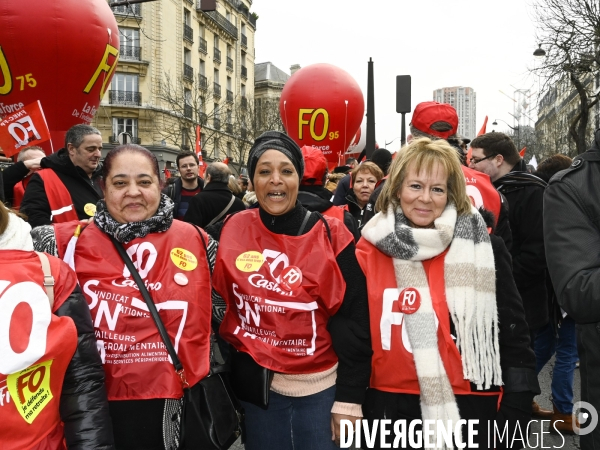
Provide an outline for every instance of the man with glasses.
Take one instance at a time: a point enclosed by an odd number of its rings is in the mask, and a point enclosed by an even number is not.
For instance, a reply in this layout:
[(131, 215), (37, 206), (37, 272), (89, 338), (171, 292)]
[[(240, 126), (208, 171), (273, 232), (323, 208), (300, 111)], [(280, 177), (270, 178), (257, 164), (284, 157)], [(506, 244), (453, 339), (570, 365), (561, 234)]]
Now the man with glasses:
[[(531, 336), (531, 344), (533, 348), (537, 331), (549, 321), (546, 282), (546, 263), (544, 245), (543, 220), (543, 197), (546, 184), (542, 179), (528, 173), (525, 162), (520, 156), (515, 145), (509, 136), (498, 132), (491, 132), (475, 138), (471, 143), (472, 156), (469, 167), (489, 175), (494, 185), (508, 199), (509, 209), (509, 220), (513, 241), (510, 251), (513, 259), (513, 273), (516, 284), (522, 299)], [(552, 415), (552, 411), (540, 409), (535, 403), (534, 416), (548, 418)]]
[(176, 162), (180, 176), (175, 182), (166, 187), (162, 192), (173, 200), (175, 204), (174, 211), (174, 217), (182, 221), (187, 211), (190, 199), (203, 190), (204, 184), (204, 180), (199, 177), (199, 161), (198, 157), (194, 152), (186, 151), (181, 151), (176, 158)]

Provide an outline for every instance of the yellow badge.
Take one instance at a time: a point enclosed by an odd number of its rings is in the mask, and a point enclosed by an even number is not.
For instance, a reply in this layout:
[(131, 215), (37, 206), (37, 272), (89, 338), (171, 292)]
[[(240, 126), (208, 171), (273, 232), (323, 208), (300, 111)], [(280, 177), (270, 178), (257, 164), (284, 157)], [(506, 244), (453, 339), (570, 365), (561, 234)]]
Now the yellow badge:
[(35, 365), (16, 373), (7, 376), (7, 387), (18, 411), (23, 418), (30, 425), (53, 398), (50, 388), (50, 370), (52, 363), (52, 359)]
[(171, 250), (170, 255), (172, 262), (180, 269), (187, 271), (191, 271), (195, 269), (198, 265), (196, 257), (189, 251), (181, 248), (175, 248)]
[(96, 211), (96, 205), (91, 203), (87, 203), (84, 207), (84, 211), (88, 216), (92, 217), (95, 215)]
[(253, 272), (258, 271), (264, 262), (264, 258), (261, 252), (254, 251), (249, 251), (241, 254), (236, 258), (236, 266), (240, 271), (247, 272)]

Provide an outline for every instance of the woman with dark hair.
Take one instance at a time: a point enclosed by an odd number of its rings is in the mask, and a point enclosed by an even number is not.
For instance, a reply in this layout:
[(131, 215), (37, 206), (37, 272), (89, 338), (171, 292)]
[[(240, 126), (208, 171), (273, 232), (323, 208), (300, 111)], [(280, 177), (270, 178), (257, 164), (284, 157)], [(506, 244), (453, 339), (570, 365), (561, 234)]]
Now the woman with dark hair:
[(211, 308), (211, 288), (209, 258), (214, 258), (217, 244), (202, 231), (192, 225), (173, 219), (173, 203), (161, 190), (158, 163), (155, 156), (143, 147), (129, 144), (110, 150), (104, 162), (102, 187), (105, 199), (98, 202), (94, 221), (80, 233), (72, 222), (33, 230), (36, 240), (73, 264), (91, 311), (105, 372), (110, 412), (113, 424), (116, 447), (120, 449), (160, 450), (178, 448), (182, 382), (169, 359), (166, 349), (135, 282), (112, 242), (111, 237), (122, 245), (133, 262), (151, 295), (184, 368), (187, 381), (191, 387), (208, 374), (209, 367)]
[[(267, 409), (245, 401), (246, 436), (246, 450), (331, 450), (336, 448), (333, 440), (339, 441), (341, 419), (354, 420), (362, 416), (361, 406), (369, 377), (371, 352), (368, 337), (368, 314), (364, 276), (356, 260), (353, 236), (339, 219), (308, 212), (297, 199), (305, 165), (300, 147), (284, 133), (269, 131), (258, 137), (249, 153), (248, 171), (260, 207), (236, 213), (206, 230), (220, 243), (215, 270), (215, 289), (225, 300), (227, 308), (220, 330), (221, 336), (240, 352), (250, 355), (257, 364), (274, 372)], [(358, 336), (351, 344), (347, 339), (349, 334)]]
[(52, 256), (34, 253), (30, 232), (32, 228), (16, 214), (0, 203), (0, 416), (0, 447), (4, 450), (39, 449), (64, 449), (63, 440), (68, 449), (113, 449), (113, 439), (102, 366), (96, 347), (96, 340), (88, 307), (77, 284), (75, 273), (63, 262)]
[[(373, 354), (370, 385), (363, 408), (365, 416), (371, 423), (376, 420), (424, 420), (433, 421), (433, 437), (437, 440), (440, 424), (451, 427), (454, 443), (467, 442), (467, 434), (456, 428), (459, 420), (478, 419), (477, 436), (470, 436), (481, 448), (505, 448), (508, 439), (494, 445), (487, 435), (494, 430), (493, 420), (501, 431), (507, 423), (511, 440), (517, 420), (523, 431), (531, 416), (531, 403), (535, 393), (539, 393), (533, 352), (529, 347), (529, 332), (520, 298), (512, 276), (510, 256), (501, 238), (488, 234), (487, 224), (469, 199), (457, 152), (446, 141), (421, 138), (404, 147), (390, 167), (389, 176), (376, 205), (378, 212), (363, 228), (363, 237), (357, 245), (357, 258), (367, 278)], [(378, 436), (376, 448), (386, 448)]]

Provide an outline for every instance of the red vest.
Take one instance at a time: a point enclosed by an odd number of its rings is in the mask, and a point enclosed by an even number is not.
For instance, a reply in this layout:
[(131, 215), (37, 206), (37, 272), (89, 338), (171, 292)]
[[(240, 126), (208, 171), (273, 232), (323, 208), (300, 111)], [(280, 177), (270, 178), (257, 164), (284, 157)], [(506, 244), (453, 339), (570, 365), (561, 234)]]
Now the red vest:
[[(357, 244), (356, 256), (367, 278), (371, 334), (373, 351), (370, 387), (383, 391), (398, 393), (419, 394), (420, 390), (411, 346), (403, 326), (403, 318), (404, 314), (400, 312), (398, 299), (399, 293), (395, 277), (392, 259), (385, 255), (363, 238)], [(450, 317), (445, 295), (444, 274), (444, 261), (447, 251), (423, 263), (428, 280), (437, 325), (438, 347), (446, 372), (455, 394), (473, 394), (498, 395), (498, 392), (471, 392), (470, 382), (464, 379), (460, 354), (450, 334)]]
[(64, 184), (52, 169), (44, 169), (37, 172), (44, 182), (44, 187), (48, 200), (51, 212), (51, 221), (54, 223), (62, 223), (75, 220), (79, 220), (70, 194)]
[[(79, 236), (75, 250), (74, 263), (80, 285), (90, 307), (99, 349), (104, 366), (109, 400), (132, 400), (162, 398), (180, 398), (183, 394), (181, 382), (168, 358), (163, 342), (132, 277), (107, 235), (100, 231), (94, 224), (90, 224)], [(209, 347), (211, 312), (211, 291), (210, 274), (204, 248), (197, 231), (189, 224), (175, 220), (168, 231), (161, 233), (152, 233), (144, 238), (137, 238), (124, 246), (145, 283), (184, 367), (188, 383), (192, 386), (208, 374), (209, 367)], [(63, 256), (77, 223), (55, 224), (59, 255)], [(207, 243), (209, 238), (204, 234)]]
[(15, 210), (19, 210), (24, 196), (25, 190), (30, 179), (30, 175), (21, 181), (16, 184), (13, 188), (13, 199), (11, 207)]
[(494, 214), (495, 218), (495, 224), (497, 224), (501, 209), (501, 205), (502, 201), (499, 193), (493, 185), (488, 175), (470, 168), (461, 165), (465, 177), (467, 192), (467, 194), (470, 198), (473, 205), (477, 208), (483, 207)]
[(330, 368), (338, 361), (331, 344), (331, 338), (326, 328), (329, 317), (336, 313), (342, 303), (346, 286), (336, 260), (337, 255), (354, 239), (343, 223), (333, 218), (326, 218), (331, 230), (331, 244), (324, 225), (320, 220), (306, 235), (294, 236), (275, 234), (266, 229), (260, 218), (258, 209), (252, 209), (229, 216), (222, 230), (215, 272), (221, 275), (214, 279), (215, 288), (226, 301), (227, 309), (220, 331), (221, 336), (239, 350), (249, 353), (261, 365), (279, 372), (294, 374), (319, 372)]
[[(0, 447), (4, 450), (19, 450), (35, 448), (50, 450), (63, 449), (63, 431), (59, 411), (59, 406), (65, 373), (77, 346), (77, 331), (72, 319), (68, 317), (59, 317), (53, 314), (43, 284), (44, 277), (38, 256), (33, 252), (13, 250), (0, 250), (0, 386)], [(75, 274), (62, 262), (56, 258), (49, 256), (51, 271), (55, 279), (55, 295), (54, 312), (61, 306), (76, 286)]]
[(342, 206), (333, 206), (326, 210), (322, 213), (324, 216), (334, 217), (344, 223), (344, 217), (345, 213), (348, 209), (348, 205), (344, 205)]

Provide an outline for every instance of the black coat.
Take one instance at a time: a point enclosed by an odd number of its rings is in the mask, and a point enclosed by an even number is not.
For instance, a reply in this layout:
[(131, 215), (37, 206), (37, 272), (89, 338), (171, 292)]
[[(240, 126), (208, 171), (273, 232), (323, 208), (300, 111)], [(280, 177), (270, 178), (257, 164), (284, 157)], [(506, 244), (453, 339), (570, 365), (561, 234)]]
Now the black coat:
[[(227, 207), (233, 195), (226, 183), (222, 182), (211, 181), (205, 185), (203, 191), (191, 198), (187, 212), (183, 221), (197, 225), (204, 228)], [(235, 198), (232, 204), (219, 220), (224, 219), (226, 215), (247, 209), (241, 199)]]
[[(181, 178), (177, 178), (173, 183), (165, 187), (161, 192), (165, 194), (173, 201), (175, 205), (173, 210), (176, 218), (177, 216), (181, 200), (182, 182)], [(204, 181), (202, 177), (197, 177), (198, 185), (201, 191), (204, 187)]]
[(14, 186), (21, 181), (28, 175), (29, 171), (24, 162), (20, 161), (4, 169), (1, 174), (2, 182), (2, 186), (4, 193), (4, 198), (0, 193), (0, 200), (7, 202), (12, 203), (14, 198)]
[(510, 251), (513, 259), (513, 273), (516, 285), (522, 298), (528, 325), (532, 330), (536, 330), (548, 323), (547, 293), (545, 276), (546, 262), (544, 246), (543, 223), (543, 198), (546, 182), (528, 173), (523, 168), (525, 162), (521, 161), (506, 175), (497, 180), (492, 184), (508, 199), (510, 228), (512, 233), (512, 247)]
[[(329, 191), (322, 186), (309, 186), (301, 185), (299, 189), (298, 200), (305, 208), (312, 212), (317, 212), (322, 213), (332, 207), (333, 205), (330, 200), (332, 196), (330, 191)], [(358, 228), (358, 224), (350, 212), (344, 210), (344, 223), (348, 229), (353, 234), (356, 243), (361, 236)]]
[[(104, 197), (99, 185), (101, 170), (99, 166), (91, 178), (81, 168), (74, 165), (70, 160), (67, 149), (63, 148), (56, 153), (42, 159), (41, 164), (42, 168), (50, 168), (54, 171), (70, 193), (72, 201), (79, 219), (83, 220), (91, 218), (84, 210), (84, 206), (89, 203), (95, 204)], [(32, 227), (51, 224), (51, 210), (44, 186), (44, 182), (38, 174), (33, 174), (27, 186), (20, 211), (26, 215)]]

